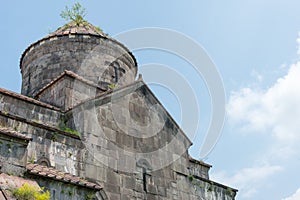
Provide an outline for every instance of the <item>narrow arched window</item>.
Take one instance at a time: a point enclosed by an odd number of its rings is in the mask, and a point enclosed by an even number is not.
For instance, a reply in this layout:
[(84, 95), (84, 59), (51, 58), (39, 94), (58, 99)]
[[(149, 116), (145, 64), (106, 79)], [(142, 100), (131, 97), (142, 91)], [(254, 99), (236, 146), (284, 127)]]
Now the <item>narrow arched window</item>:
[(119, 73), (120, 66), (118, 62), (113, 62), (112, 67), (113, 65), (114, 71), (114, 82), (117, 83), (119, 79), (120, 74)]
[(112, 67), (114, 72), (112, 74), (113, 81), (114, 83), (118, 83), (121, 77), (126, 73), (125, 69), (123, 69), (117, 61), (114, 61), (110, 66)]

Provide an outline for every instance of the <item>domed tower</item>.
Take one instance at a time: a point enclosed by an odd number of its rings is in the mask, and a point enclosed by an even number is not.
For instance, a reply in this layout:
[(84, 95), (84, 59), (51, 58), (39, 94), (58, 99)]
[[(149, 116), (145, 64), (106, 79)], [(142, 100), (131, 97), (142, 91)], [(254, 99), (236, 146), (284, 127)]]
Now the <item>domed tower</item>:
[(28, 96), (36, 98), (46, 86), (54, 81), (66, 71), (73, 73), (82, 79), (88, 81), (98, 87), (100, 92), (108, 89), (110, 85), (116, 85), (120, 86), (132, 83), (135, 79), (137, 71), (137, 65), (136, 60), (130, 51), (121, 43), (109, 37), (98, 28), (86, 22), (79, 25), (72, 21), (46, 37), (34, 43), (27, 48), (23, 54), (20, 61), (20, 65), (22, 76), (22, 94)]

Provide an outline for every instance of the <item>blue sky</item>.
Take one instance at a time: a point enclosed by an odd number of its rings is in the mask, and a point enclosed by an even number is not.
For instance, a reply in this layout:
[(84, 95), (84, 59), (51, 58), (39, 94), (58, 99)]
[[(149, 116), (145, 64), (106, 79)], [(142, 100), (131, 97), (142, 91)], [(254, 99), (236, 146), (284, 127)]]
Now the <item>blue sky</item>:
[[(87, 20), (93, 24), (98, 25), (107, 33), (114, 35), (130, 29), (148, 27), (158, 27), (171, 29), (182, 33), (192, 38), (204, 47), (216, 65), (223, 79), (225, 89), (227, 96), (227, 116), (222, 136), (213, 151), (204, 160), (213, 165), (210, 175), (213, 179), (239, 189), (238, 200), (249, 199), (263, 200), (270, 199), (289, 200), (300, 199), (300, 182), (298, 177), (300, 166), (300, 151), (298, 147), (300, 140), (299, 79), (300, 75), (299, 52), (300, 11), (300, 1), (294, 0), (261, 1), (257, 0), (227, 1), (201, 1), (197, 0), (177, 1), (161, 1), (157, 0), (147, 1), (134, 0), (124, 1), (78, 1), (88, 10)], [(0, 28), (0, 56), (1, 62), (0, 87), (19, 92), (21, 83), (21, 77), (19, 71), (19, 58), (27, 46), (41, 38), (65, 23), (59, 15), (66, 5), (72, 5), (74, 1), (68, 0), (38, 1), (34, 0), (22, 1), (11, 0), (1, 3), (0, 12), (2, 24)], [(197, 157), (202, 132), (207, 128), (210, 114), (209, 95), (201, 78), (193, 76), (192, 72), (186, 69), (188, 64), (169, 54), (150, 51), (134, 52), (140, 65), (153, 62), (165, 64), (173, 67), (186, 77), (192, 85), (200, 101), (200, 122), (199, 137), (191, 151), (192, 156)], [(153, 86), (156, 94), (178, 122), (180, 122), (180, 114), (176, 98), (163, 89)]]

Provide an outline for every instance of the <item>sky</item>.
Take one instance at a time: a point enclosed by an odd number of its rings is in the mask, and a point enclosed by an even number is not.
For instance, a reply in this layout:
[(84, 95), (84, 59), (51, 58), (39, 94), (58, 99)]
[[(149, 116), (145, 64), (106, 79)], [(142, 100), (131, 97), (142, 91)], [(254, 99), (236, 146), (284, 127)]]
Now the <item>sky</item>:
[[(79, 1), (88, 11), (87, 20), (93, 24), (99, 26), (107, 33), (112, 36), (125, 31), (138, 28), (151, 27), (165, 28), (179, 32), (191, 38), (203, 47), (215, 64), (222, 78), (226, 94), (226, 119), (221, 136), (212, 152), (204, 158), (205, 162), (214, 165), (210, 172), (211, 179), (238, 189), (238, 195), (236, 199), (243, 200), (253, 199), (258, 200), (293, 200), (300, 199), (300, 183), (299, 179), (300, 163), (300, 105), (300, 35), (300, 1), (296, 0), (246, 0), (210, 1), (194, 0), (178, 1), (160, 0), (142, 1), (138, 0), (120, 1), (115, 0), (107, 1), (86, 1)], [(35, 0), (20, 1), (13, 0), (1, 2), (0, 15), (2, 22), (0, 29), (0, 57), (1, 61), (0, 82), (0, 87), (20, 93), (21, 79), (19, 65), (20, 56), (28, 46), (65, 23), (59, 15), (66, 5), (72, 5), (75, 1), (67, 0), (39, 1)], [(194, 144), (190, 151), (193, 157), (198, 158), (201, 144), (208, 126), (212, 108), (210, 102), (210, 96), (204, 81), (200, 76), (195, 76), (188, 63), (177, 57), (165, 52), (150, 50), (133, 52), (140, 66), (150, 63), (157, 63), (170, 66), (180, 74), (191, 84), (199, 103), (199, 129), (197, 133), (198, 137), (192, 138)], [(180, 99), (166, 87), (152, 85), (151, 88), (179, 124), (184, 116), (180, 110)]]

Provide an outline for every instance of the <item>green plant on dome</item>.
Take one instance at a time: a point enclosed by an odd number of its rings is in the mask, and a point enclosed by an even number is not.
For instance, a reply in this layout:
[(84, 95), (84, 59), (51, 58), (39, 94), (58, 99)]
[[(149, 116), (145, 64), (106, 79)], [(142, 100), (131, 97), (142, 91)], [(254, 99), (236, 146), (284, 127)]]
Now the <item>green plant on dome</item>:
[(98, 32), (102, 32), (103, 31), (99, 26), (95, 26), (95, 28)]
[(69, 21), (76, 22), (74, 23), (78, 26), (82, 25), (86, 25), (87, 23), (87, 22), (84, 18), (86, 14), (86, 9), (82, 7), (80, 3), (76, 2), (70, 9), (67, 5), (65, 8), (65, 10), (61, 12), (60, 16), (67, 21)]

